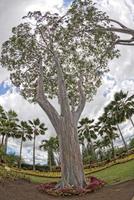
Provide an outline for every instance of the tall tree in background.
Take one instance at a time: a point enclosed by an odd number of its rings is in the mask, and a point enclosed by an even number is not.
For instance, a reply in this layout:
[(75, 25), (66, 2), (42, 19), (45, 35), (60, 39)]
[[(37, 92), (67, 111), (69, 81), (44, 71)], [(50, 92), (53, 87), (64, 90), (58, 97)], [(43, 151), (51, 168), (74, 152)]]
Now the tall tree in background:
[(35, 153), (36, 141), (36, 137), (40, 135), (44, 135), (47, 129), (45, 126), (45, 124), (40, 122), (41, 121), (37, 118), (38, 119), (30, 120), (29, 121), (29, 133), (31, 132), (32, 135), (33, 133), (33, 168), (34, 172), (36, 170), (35, 165)]
[(8, 110), (10, 111), (5, 112), (5, 116), (3, 118), (3, 123), (2, 125), (3, 131), (5, 134), (4, 149), (5, 153), (7, 153), (7, 149), (8, 139), (10, 137), (14, 137), (17, 132), (18, 124), (17, 124), (19, 120), (18, 117), (17, 113), (13, 110)]
[(116, 94), (114, 97), (114, 100), (109, 103), (105, 108), (105, 111), (107, 115), (110, 119), (112, 125), (116, 125), (118, 131), (120, 135), (126, 151), (128, 151), (127, 143), (126, 142), (121, 129), (119, 124), (123, 122), (124, 122), (125, 118), (125, 116), (122, 112), (122, 108), (119, 106), (119, 102), (117, 98), (116, 100)]
[[(60, 187), (71, 185), (78, 187), (82, 187), (85, 185), (85, 181), (82, 161), (80, 151), (77, 129), (77, 124), (85, 105), (86, 99), (91, 100), (97, 89), (100, 86), (103, 73), (107, 71), (107, 67), (108, 61), (118, 55), (118, 51), (114, 49), (115, 44), (118, 38), (112, 31), (109, 24), (109, 19), (104, 13), (97, 10), (91, 0), (84, 1), (80, 0), (75, 0), (64, 16), (60, 16), (59, 14), (52, 14), (48, 12), (44, 15), (39, 12), (29, 12), (26, 17), (26, 21), (18, 26), (12, 29), (13, 35), (3, 44), (1, 56), (1, 62), (2, 66), (7, 67), (11, 72), (11, 79), (13, 84), (19, 87), (23, 96), (30, 101), (37, 102), (48, 116), (55, 129), (59, 139), (60, 152), (61, 156), (61, 165), (62, 179)], [(60, 106), (61, 113), (58, 113), (54, 106), (50, 103), (49, 98), (53, 98), (57, 96)]]
[[(102, 140), (99, 139), (95, 141), (94, 147), (97, 151), (97, 155), (98, 154), (101, 162), (103, 159), (103, 146), (104, 142), (103, 144)], [(98, 159), (98, 155), (97, 157)]]
[(0, 105), (0, 129), (1, 143), (2, 147), (4, 144), (5, 135), (5, 131), (3, 127), (3, 124), (5, 128), (5, 122), (6, 116), (4, 108)]
[(28, 140), (32, 140), (32, 136), (31, 129), (26, 121), (21, 121), (19, 126), (18, 129), (18, 133), (17, 131), (18, 138), (21, 138), (20, 148), (19, 161), (19, 168), (21, 168), (22, 160), (22, 154), (23, 142), (25, 142), (28, 138)]
[(87, 118), (82, 118), (81, 121), (79, 121), (80, 126), (78, 126), (78, 131), (83, 137), (84, 135), (85, 140), (87, 141), (87, 145), (90, 150), (91, 148), (92, 155), (92, 159), (94, 160), (98, 159), (96, 157), (96, 155), (94, 147), (93, 140), (97, 139), (97, 136), (94, 129), (94, 120), (91, 120), (86, 117)]
[(52, 171), (52, 167), (56, 165), (54, 156), (54, 152), (56, 152), (59, 145), (58, 146), (58, 142), (57, 138), (52, 137), (51, 136), (49, 140), (42, 140), (42, 145), (41, 143), (40, 148), (43, 148), (44, 151), (47, 151), (48, 155), (48, 164), (50, 171)]
[[(85, 142), (85, 138), (83, 134), (81, 134), (81, 133), (78, 129), (78, 133), (79, 143), (82, 147), (82, 157), (84, 160), (84, 153), (86, 149)], [(78, 128), (79, 128), (79, 127), (78, 126)]]
[(115, 125), (113, 125), (111, 120), (107, 114), (107, 110), (105, 107), (104, 111), (106, 111), (101, 115), (103, 116), (99, 117), (98, 128), (99, 126), (98, 130), (98, 134), (103, 137), (104, 143), (108, 144), (104, 146), (108, 146), (107, 145), (109, 146), (110, 144), (112, 151), (112, 155), (114, 159), (116, 158), (114, 145), (114, 141), (117, 137), (118, 139), (117, 129)]
[(126, 93), (121, 90), (120, 92), (115, 93), (114, 98), (115, 102), (117, 102), (117, 105), (120, 110), (121, 113), (120, 113), (123, 117), (124, 115), (124, 122), (127, 119), (129, 119), (133, 127), (134, 127), (134, 123), (132, 119), (132, 115), (134, 114), (134, 95), (128, 96), (128, 93)]

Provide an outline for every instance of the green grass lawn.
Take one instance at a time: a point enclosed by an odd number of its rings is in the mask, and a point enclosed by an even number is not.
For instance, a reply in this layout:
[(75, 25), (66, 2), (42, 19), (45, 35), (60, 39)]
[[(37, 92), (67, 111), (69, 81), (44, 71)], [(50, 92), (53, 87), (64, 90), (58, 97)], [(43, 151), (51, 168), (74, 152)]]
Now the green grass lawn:
[[(127, 180), (132, 179), (134, 179), (134, 160), (130, 161), (129, 161), (125, 163), (116, 165), (95, 173), (91, 174), (92, 175), (102, 179), (108, 183), (110, 184), (113, 183)], [(31, 181), (35, 183), (39, 183), (54, 182), (60, 180), (57, 178), (47, 178), (34, 176), (26, 175), (26, 177), (30, 178)]]
[(92, 175), (102, 179), (106, 181), (107, 183), (111, 183), (123, 181), (131, 179), (134, 179), (134, 160), (121, 164), (115, 165), (111, 167), (106, 169), (99, 172), (93, 173)]

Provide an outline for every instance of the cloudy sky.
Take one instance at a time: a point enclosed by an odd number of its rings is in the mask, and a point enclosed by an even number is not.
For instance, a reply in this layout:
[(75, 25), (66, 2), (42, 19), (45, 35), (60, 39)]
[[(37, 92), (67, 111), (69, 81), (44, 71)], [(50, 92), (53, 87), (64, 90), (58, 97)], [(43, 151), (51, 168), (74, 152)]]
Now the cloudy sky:
[[(87, 104), (82, 116), (95, 117), (101, 114), (105, 105), (113, 98), (113, 94), (121, 89), (125, 91), (129, 91), (130, 94), (134, 93), (134, 47), (120, 47), (121, 57), (109, 63), (110, 72), (104, 76), (102, 85), (99, 89), (93, 101)], [(0, 48), (3, 41), (4, 42), (10, 36), (12, 27), (18, 25), (21, 21), (22, 16), (26, 15), (28, 11), (40, 10), (44, 12), (48, 10), (51, 11), (58, 11), (63, 12), (71, 2), (71, 0), (6, 0), (0, 0), (0, 28), (1, 26), (0, 35)], [(39, 117), (42, 122), (44, 122), (49, 129), (45, 137), (47, 138), (51, 135), (55, 134), (50, 122), (44, 113), (38, 105), (34, 105), (30, 104), (19, 95), (15, 88), (10, 88), (9, 74), (6, 70), (0, 67), (0, 104), (7, 110), (11, 108), (15, 110), (19, 116), (19, 118), (24, 120), (33, 119)], [(94, 0), (98, 5), (101, 10), (106, 11), (111, 18), (116, 19), (122, 22), (127, 26), (134, 29), (134, 0)], [(27, 162), (32, 163), (32, 142), (27, 142), (24, 147), (23, 152), (23, 156)], [(38, 147), (42, 138), (40, 136), (37, 141), (36, 148), (36, 163), (44, 163), (46, 160), (46, 154), (38, 149)], [(131, 124), (127, 123), (121, 125), (124, 135), (128, 139), (133, 136), (134, 133)], [(8, 151), (18, 153), (20, 141), (14, 141), (10, 138), (8, 146)], [(56, 102), (53, 103), (56, 105)]]

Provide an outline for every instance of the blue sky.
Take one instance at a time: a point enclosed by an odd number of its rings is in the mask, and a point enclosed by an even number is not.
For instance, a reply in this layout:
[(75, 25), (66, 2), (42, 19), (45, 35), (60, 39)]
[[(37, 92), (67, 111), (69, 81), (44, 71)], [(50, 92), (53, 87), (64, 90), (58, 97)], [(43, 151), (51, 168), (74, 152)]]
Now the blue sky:
[(65, 5), (67, 5), (71, 2), (73, 1), (71, 0), (64, 0)]
[(6, 93), (10, 88), (9, 86), (4, 84), (4, 82), (0, 84), (0, 95), (2, 95)]

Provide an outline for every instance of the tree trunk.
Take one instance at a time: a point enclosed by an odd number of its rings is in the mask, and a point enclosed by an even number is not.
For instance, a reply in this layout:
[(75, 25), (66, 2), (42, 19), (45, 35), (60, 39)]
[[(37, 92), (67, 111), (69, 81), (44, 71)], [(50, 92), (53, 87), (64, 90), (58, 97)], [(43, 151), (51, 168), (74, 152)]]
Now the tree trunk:
[(35, 144), (36, 136), (34, 132), (33, 143), (33, 171), (35, 171), (36, 170), (35, 165)]
[(4, 141), (5, 135), (2, 135), (2, 139), (1, 143), (2, 147), (4, 145)]
[(131, 117), (129, 118), (133, 127), (134, 127), (134, 123)]
[(112, 156), (114, 159), (115, 161), (116, 157), (114, 146), (113, 140), (111, 138), (109, 134), (107, 134), (108, 137), (111, 145), (112, 151)]
[(90, 139), (91, 149), (94, 162), (95, 161), (97, 161), (97, 158), (94, 147), (91, 136), (90, 135)]
[(86, 97), (83, 90), (82, 80), (81, 76), (78, 82), (78, 87), (80, 95), (79, 103), (75, 112), (70, 110), (69, 100), (67, 92), (66, 84), (62, 67), (60, 62), (56, 53), (52, 48), (50, 52), (54, 58), (55, 68), (57, 72), (57, 79), (58, 95), (58, 99), (60, 106), (61, 110), (61, 114), (59, 115), (55, 108), (49, 102), (47, 97), (44, 92), (43, 73), (42, 63), (40, 61), (39, 63), (40, 67), (39, 68), (39, 74), (37, 86), (37, 101), (43, 110), (45, 111), (54, 127), (58, 136), (59, 140), (60, 151), (61, 157), (61, 170), (62, 180), (60, 184), (59, 185), (60, 188), (67, 186), (84, 187), (85, 183), (84, 171), (83, 166), (78, 137), (77, 128), (77, 124), (80, 116), (84, 108), (86, 101)]
[(8, 139), (8, 135), (6, 135), (5, 140), (4, 153), (6, 154), (7, 153), (7, 149)]
[(52, 161), (51, 156), (50, 154), (49, 161), (49, 170), (52, 171)]
[(119, 132), (123, 142), (124, 146), (126, 150), (127, 152), (128, 150), (128, 148), (122, 133), (120, 128), (118, 124), (117, 123), (117, 128)]
[(81, 146), (82, 144), (82, 158), (84, 159), (85, 147), (84, 143), (82, 142)]
[(79, 143), (77, 129), (77, 128), (72, 121), (71, 123), (69, 118), (67, 119), (62, 121), (62, 125), (60, 131), (61, 134), (57, 135), (59, 136), (59, 140), (61, 159), (61, 169), (62, 179), (60, 187), (71, 186), (73, 185), (75, 187), (84, 187), (85, 183), (85, 180), (83, 166)]
[(111, 140), (111, 145), (112, 151), (112, 155), (114, 159), (115, 161), (116, 159), (116, 155), (114, 145), (113, 140)]
[(99, 154), (101, 163), (103, 160), (103, 156), (102, 149), (99, 148)]
[(49, 170), (52, 171), (52, 166), (56, 165), (55, 164), (54, 155), (52, 148), (51, 150), (51, 147), (49, 147), (50, 149), (48, 151), (48, 160)]
[(20, 149), (20, 153), (19, 164), (19, 168), (21, 168), (22, 160), (22, 152), (23, 140), (23, 135), (21, 139)]

